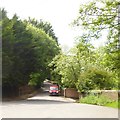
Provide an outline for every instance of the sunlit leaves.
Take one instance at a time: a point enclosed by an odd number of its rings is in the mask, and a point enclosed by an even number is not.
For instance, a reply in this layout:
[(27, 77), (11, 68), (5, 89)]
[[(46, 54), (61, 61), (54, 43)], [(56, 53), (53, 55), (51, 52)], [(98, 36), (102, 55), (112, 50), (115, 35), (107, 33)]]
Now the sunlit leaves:
[[(120, 4), (119, 0), (113, 0), (115, 1), (109, 0), (94, 0), (96, 1), (92, 1), (87, 4), (83, 5), (81, 5), (79, 11), (79, 15), (77, 19), (75, 21), (74, 19), (73, 25), (79, 28), (80, 27), (82, 26), (86, 31), (86, 36), (89, 40), (88, 42), (92, 41), (94, 38), (94, 40), (100, 38), (103, 34), (104, 30), (108, 32), (107, 36), (107, 40), (106, 45), (104, 48), (99, 48), (102, 50), (96, 50), (96, 54), (95, 55), (97, 60), (93, 62), (97, 66), (104, 66), (105, 70), (112, 72), (112, 79), (116, 84), (118, 81), (118, 76), (120, 76), (120, 66), (119, 57), (120, 59), (119, 39), (119, 17), (118, 8), (120, 5)], [(116, 87), (114, 86), (116, 89), (117, 87), (116, 85)], [(103, 39), (98, 39), (101, 40)], [(86, 40), (85, 38), (84, 40)], [(104, 72), (104, 69), (103, 70)]]
[[(101, 30), (102, 31), (104, 29), (114, 29), (115, 31), (115, 29), (119, 30), (116, 28), (118, 25), (118, 7), (119, 3), (118, 0), (111, 1), (107, 0), (109, 1), (103, 0), (97, 0), (95, 1), (87, 3), (89, 4), (82, 5), (80, 6), (79, 13), (79, 17), (75, 20), (73, 24), (77, 26), (83, 26), (85, 30), (91, 31), (91, 36), (92, 36), (97, 33), (100, 38), (99, 34)], [(110, 42), (110, 39), (109, 40)]]
[[(55, 57), (51, 63), (50, 66), (52, 71), (52, 75), (54, 72), (54, 76), (58, 75), (60, 76), (58, 80), (57, 78), (58, 76), (56, 78), (54, 77), (54, 79), (54, 80), (59, 82), (62, 86), (66, 87), (70, 87), (75, 88), (79, 91), (82, 92), (87, 92), (88, 90), (99, 89), (112, 89), (117, 88), (117, 83), (114, 72), (111, 71), (106, 64), (107, 64), (107, 59), (105, 51), (99, 52), (97, 50), (95, 51), (92, 46), (88, 43), (84, 41), (80, 40), (76, 46), (75, 49), (72, 49), (72, 53), (68, 55), (61, 54)], [(104, 59), (106, 59), (105, 62), (104, 64)], [(108, 63), (109, 65), (109, 62)]]

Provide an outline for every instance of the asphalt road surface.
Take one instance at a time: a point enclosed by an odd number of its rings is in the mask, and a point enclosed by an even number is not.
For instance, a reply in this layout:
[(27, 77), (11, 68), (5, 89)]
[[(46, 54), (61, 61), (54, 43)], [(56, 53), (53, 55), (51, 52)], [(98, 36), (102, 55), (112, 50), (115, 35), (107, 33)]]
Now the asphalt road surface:
[(74, 100), (71, 99), (58, 96), (49, 96), (48, 91), (49, 87), (49, 83), (45, 83), (44, 93), (40, 93), (33, 97), (26, 100), (15, 101), (5, 102), (2, 103), (2, 118), (118, 118), (118, 109), (115, 109), (107, 107), (98, 106), (94, 105), (90, 105), (84, 104), (74, 103)]

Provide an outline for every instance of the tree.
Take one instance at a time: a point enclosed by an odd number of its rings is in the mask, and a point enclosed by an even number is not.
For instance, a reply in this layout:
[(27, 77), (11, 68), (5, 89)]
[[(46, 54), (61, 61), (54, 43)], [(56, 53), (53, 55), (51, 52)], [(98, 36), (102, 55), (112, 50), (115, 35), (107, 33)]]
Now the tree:
[[(12, 19), (10, 19), (8, 18), (5, 10), (4, 9), (0, 12), (2, 12), (3, 18), (1, 22), (2, 22), (3, 29), (2, 40), (3, 42), (2, 47), (3, 51), (2, 55), (3, 61), (2, 65), (3, 67), (3, 87), (7, 87), (5, 86), (12, 87), (18, 87), (23, 85), (27, 85), (29, 82), (36, 83), (35, 85), (40, 87), (40, 83), (42, 83), (45, 78), (50, 78), (50, 71), (48, 66), (49, 62), (51, 62), (53, 57), (58, 54), (60, 49), (58, 45), (54, 39), (43, 31), (43, 30), (32, 25), (32, 24), (25, 21), (20, 20), (15, 13)], [(39, 76), (39, 82), (34, 79), (37, 79), (38, 78)], [(34, 82), (32, 81), (35, 80)], [(32, 75), (32, 79), (31, 77)]]
[(49, 80), (50, 78), (50, 73), (48, 65), (52, 60), (53, 57), (58, 54), (60, 49), (59, 47), (54, 40), (54, 39), (49, 36), (42, 30), (38, 28), (37, 28), (31, 24), (29, 23), (27, 23), (27, 30), (32, 34), (34, 39), (33, 42), (33, 48), (36, 52), (35, 53), (37, 57), (37, 65), (36, 63), (37, 73), (38, 71), (43, 75), (40, 75), (44, 77), (41, 79), (45, 79), (47, 77)]
[(81, 5), (79, 11), (79, 16), (76, 21), (75, 19), (73, 24), (77, 26), (81, 26), (80, 25), (84, 27), (84, 29), (88, 30), (89, 35), (92, 37), (98, 37), (96, 38), (100, 37), (100, 34), (99, 33), (105, 29), (107, 29), (109, 32), (109, 41), (115, 37), (116, 38), (118, 38), (118, 32), (119, 28), (118, 19), (118, 7), (119, 3), (118, 0), (111, 1), (107, 0), (99, 0), (91, 2), (86, 5)]
[[(118, 9), (120, 5), (120, 2), (117, 0), (112, 1), (108, 0), (95, 0), (85, 5), (81, 5), (79, 11), (79, 16), (75, 21), (74, 19), (73, 25), (76, 26), (81, 26), (87, 31), (86, 34), (86, 38), (90, 41), (94, 39), (97, 39), (101, 37), (103, 32), (106, 31), (108, 31), (107, 40), (108, 40), (105, 47), (104, 51), (105, 53), (104, 62), (105, 67), (107, 67), (111, 70), (116, 74), (113, 78), (114, 79), (115, 77), (117, 81), (120, 74), (120, 64), (119, 60), (120, 56), (119, 37), (120, 32), (119, 21), (119, 11)], [(107, 61), (105, 60), (106, 58), (107, 60)]]
[(65, 87), (76, 88), (78, 91), (83, 92), (87, 92), (88, 90), (99, 89), (112, 89), (116, 87), (116, 82), (114, 78), (113, 80), (113, 72), (109, 69), (103, 64), (102, 63), (100, 59), (101, 59), (101, 57), (93, 48), (93, 46), (83, 40), (83, 38), (81, 38), (75, 47), (73, 51), (73, 48), (70, 53), (68, 55), (62, 54), (59, 55), (55, 57), (51, 63), (49, 64), (51, 68), (52, 72), (52, 73), (54, 76), (55, 80), (63, 86)]
[(55, 40), (58, 46), (58, 39), (55, 35), (54, 31), (51, 24), (48, 22), (46, 22), (41, 19), (39, 20), (41, 21), (38, 21), (34, 19), (31, 19), (29, 16), (29, 20), (27, 22), (31, 23), (32, 25), (38, 28), (43, 30), (43, 32), (44, 30), (46, 34), (47, 34)]
[(2, 45), (2, 69), (3, 67), (2, 72), (3, 70), (2, 75), (2, 76), (4, 80), (3, 83), (8, 81), (6, 81), (6, 80), (8, 76), (8, 74), (9, 74), (11, 70), (11, 66), (13, 65), (12, 58), (12, 44), (14, 37), (12, 31), (13, 33), (12, 27), (12, 23), (7, 17), (6, 12), (4, 9), (0, 12), (2, 12), (2, 18), (3, 16), (1, 23), (2, 21), (2, 28), (3, 26), (2, 33), (2, 40), (3, 38)]

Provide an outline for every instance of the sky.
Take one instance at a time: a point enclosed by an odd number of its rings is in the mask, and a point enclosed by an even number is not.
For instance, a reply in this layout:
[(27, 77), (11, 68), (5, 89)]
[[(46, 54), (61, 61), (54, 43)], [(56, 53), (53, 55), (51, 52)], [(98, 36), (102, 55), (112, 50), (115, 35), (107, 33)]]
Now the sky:
[[(72, 27), (70, 25), (73, 21), (73, 20), (77, 18), (79, 12), (79, 8), (80, 4), (84, 4), (90, 1), (91, 0), (4, 0), (0, 3), (2, 3), (2, 7), (7, 11), (7, 15), (11, 18), (16, 12), (17, 16), (19, 16), (20, 19), (28, 19), (28, 17), (34, 18), (38, 20), (42, 19), (51, 23), (53, 27), (55, 34), (58, 38), (58, 41), (60, 45), (61, 45), (63, 49), (67, 49), (72, 48), (75, 42), (75, 37), (82, 34), (83, 32), (84, 31), (79, 29), (79, 30)], [(95, 42), (94, 40), (93, 44), (97, 47), (99, 46), (97, 41)], [(100, 42), (99, 43), (100, 45)]]

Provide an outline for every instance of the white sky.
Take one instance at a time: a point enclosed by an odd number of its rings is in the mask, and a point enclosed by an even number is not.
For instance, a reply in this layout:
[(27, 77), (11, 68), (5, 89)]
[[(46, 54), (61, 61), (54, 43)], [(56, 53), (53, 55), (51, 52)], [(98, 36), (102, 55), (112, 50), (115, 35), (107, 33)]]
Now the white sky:
[[(22, 19), (26, 19), (29, 17), (34, 18), (38, 20), (42, 19), (51, 23), (53, 27), (55, 34), (58, 38), (58, 42), (62, 45), (61, 46), (68, 48), (71, 48), (73, 45), (75, 40), (74, 39), (74, 38), (82, 33), (82, 30), (72, 29), (69, 24), (75, 19), (76, 19), (79, 11), (79, 5), (85, 2), (89, 1), (91, 0), (3, 0), (2, 3), (2, 7), (4, 7), (8, 14), (6, 14), (10, 17), (12, 17), (15, 13)], [(97, 45), (98, 41), (97, 43), (93, 43), (96, 45)]]

